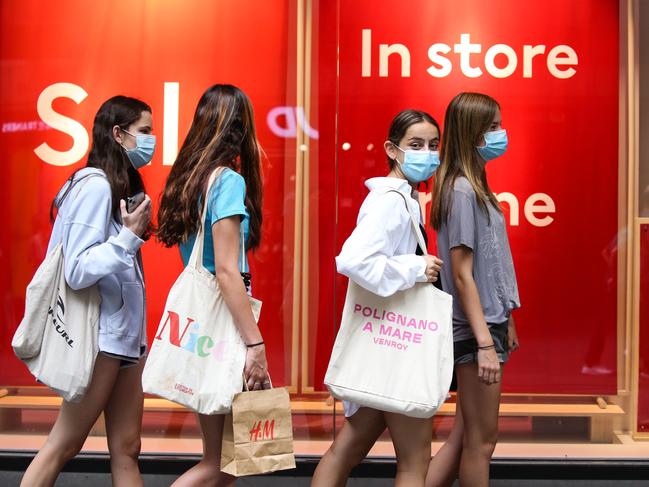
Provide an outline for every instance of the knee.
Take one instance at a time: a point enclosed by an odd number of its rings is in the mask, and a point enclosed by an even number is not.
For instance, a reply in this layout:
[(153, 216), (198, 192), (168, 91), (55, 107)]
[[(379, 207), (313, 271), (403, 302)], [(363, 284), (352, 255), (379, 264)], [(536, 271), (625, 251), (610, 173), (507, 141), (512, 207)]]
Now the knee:
[(334, 442), (327, 453), (334, 462), (350, 470), (362, 462), (365, 457), (365, 452), (357, 449), (347, 449), (338, 447)]
[(126, 457), (132, 459), (137, 460), (141, 450), (141, 440), (139, 436), (131, 436), (122, 438), (114, 439), (109, 438), (108, 443), (108, 447), (111, 458), (122, 458)]
[(79, 441), (80, 442), (73, 442), (69, 444), (64, 446), (59, 450), (62, 461), (66, 462), (70, 460), (76, 456), (81, 450), (83, 446), (83, 442)]
[(468, 438), (465, 437), (462, 447), (463, 449), (467, 449), (479, 452), (483, 456), (487, 457), (491, 457), (495, 449), (497, 442), (497, 433), (492, 434), (481, 437), (477, 436), (473, 436)]

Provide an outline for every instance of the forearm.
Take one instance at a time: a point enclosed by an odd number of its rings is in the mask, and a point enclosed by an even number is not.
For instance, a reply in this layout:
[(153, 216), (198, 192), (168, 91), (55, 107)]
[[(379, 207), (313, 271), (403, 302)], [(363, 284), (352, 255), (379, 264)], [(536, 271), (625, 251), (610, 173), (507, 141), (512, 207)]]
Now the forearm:
[(107, 275), (123, 271), (130, 268), (134, 265), (135, 256), (143, 241), (127, 229), (123, 227), (118, 236), (112, 236), (105, 242), (101, 242), (102, 234), (95, 229), (85, 226), (76, 225), (71, 228), (67, 227), (64, 240), (65, 270), (65, 277), (68, 284), (72, 289), (82, 289), (90, 286)]
[(235, 324), (239, 331), (243, 340), (247, 344), (253, 344), (263, 341), (261, 333), (254, 317), (244, 283), (238, 271), (222, 270), (217, 273), (217, 280), (224, 300), (234, 319)]
[(455, 284), (465, 315), (468, 320), (474, 335), (479, 346), (490, 346), (493, 342), (491, 335), (483, 313), (477, 286), (472, 276), (460, 275), (455, 278)]

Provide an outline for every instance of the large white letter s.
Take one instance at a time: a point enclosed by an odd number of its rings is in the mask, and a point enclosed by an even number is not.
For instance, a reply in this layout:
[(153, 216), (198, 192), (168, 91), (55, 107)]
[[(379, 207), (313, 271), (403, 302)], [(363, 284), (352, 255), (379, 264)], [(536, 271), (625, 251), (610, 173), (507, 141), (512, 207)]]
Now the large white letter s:
[(78, 85), (70, 83), (55, 83), (44, 89), (37, 100), (37, 111), (43, 122), (55, 129), (70, 135), (73, 139), (73, 146), (68, 151), (58, 151), (52, 148), (45, 142), (38, 146), (34, 151), (38, 157), (48, 164), (59, 166), (66, 166), (78, 162), (87, 152), (89, 145), (89, 136), (83, 125), (77, 121), (54, 111), (52, 107), (53, 100), (60, 97), (68, 97), (78, 104), (88, 96), (87, 92)]

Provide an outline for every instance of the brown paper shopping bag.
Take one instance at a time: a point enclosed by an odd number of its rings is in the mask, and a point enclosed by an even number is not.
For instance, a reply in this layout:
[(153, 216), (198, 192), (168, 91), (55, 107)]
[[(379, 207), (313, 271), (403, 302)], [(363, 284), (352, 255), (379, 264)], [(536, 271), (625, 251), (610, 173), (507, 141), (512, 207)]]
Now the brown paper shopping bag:
[(221, 470), (233, 476), (242, 476), (260, 474), (295, 468), (295, 461), (293, 451), (293, 437), (289, 394), (287, 388), (273, 388), (264, 390), (242, 392), (235, 395), (232, 402), (232, 413), (226, 416), (222, 441)]

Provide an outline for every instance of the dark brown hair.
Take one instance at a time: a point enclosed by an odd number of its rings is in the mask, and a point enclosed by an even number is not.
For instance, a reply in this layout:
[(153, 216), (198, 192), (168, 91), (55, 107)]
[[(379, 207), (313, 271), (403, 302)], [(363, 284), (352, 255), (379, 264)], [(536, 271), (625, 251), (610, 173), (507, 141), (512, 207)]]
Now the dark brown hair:
[(261, 238), (262, 212), (261, 153), (255, 130), (253, 109), (248, 97), (237, 87), (226, 84), (218, 84), (209, 88), (200, 99), (190, 128), (166, 182), (158, 214), (158, 240), (168, 247), (185, 241), (190, 235), (198, 230), (200, 222), (199, 198), (205, 201), (209, 176), (218, 167), (224, 166), (239, 171), (246, 183), (245, 205), (250, 216), (250, 234), (247, 247), (254, 249), (259, 246)]
[(501, 211), (499, 203), (488, 185), (484, 163), (477, 150), (484, 134), (488, 131), (499, 108), (499, 104), (490, 96), (478, 93), (459, 93), (450, 103), (446, 111), (444, 124), (445, 134), (440, 153), (441, 164), (436, 173), (432, 202), (430, 221), (434, 229), (438, 230), (447, 219), (450, 211), (450, 194), (457, 176), (465, 176), (475, 192), (478, 205), (488, 215), (487, 204), (491, 204), (497, 211)]
[[(94, 119), (92, 134), (92, 144), (86, 166), (100, 169), (105, 173), (111, 188), (111, 210), (115, 219), (119, 221), (120, 213), (120, 200), (140, 191), (145, 191), (144, 185), (141, 175), (132, 165), (124, 149), (115, 139), (113, 135), (113, 127), (117, 125), (124, 130), (128, 130), (129, 126), (138, 121), (144, 112), (152, 112), (150, 106), (137, 99), (119, 95), (111, 98), (104, 102), (99, 109)], [(50, 209), (50, 216), (53, 221), (55, 211), (60, 205), (72, 188), (78, 169), (69, 178), (70, 183), (64, 193), (53, 200)]]
[[(398, 146), (401, 140), (405, 135), (409, 127), (417, 123), (423, 122), (427, 122), (435, 126), (441, 137), (441, 131), (438, 123), (431, 115), (424, 111), (413, 109), (407, 109), (398, 113), (393, 119), (389, 128), (387, 140)], [(390, 170), (393, 170), (396, 162), (388, 157), (387, 160)]]

